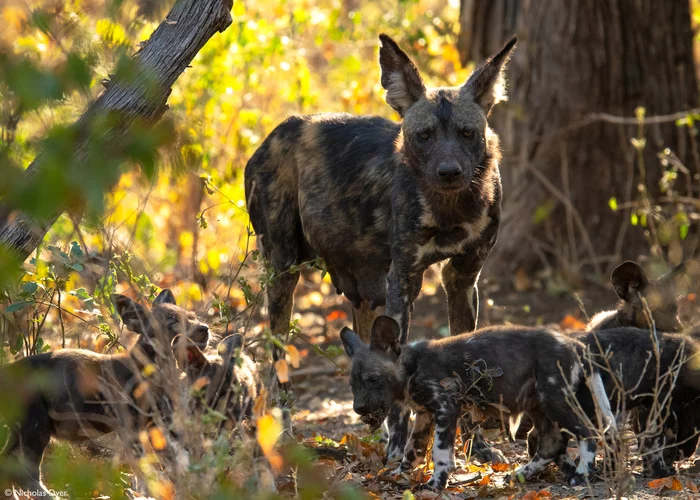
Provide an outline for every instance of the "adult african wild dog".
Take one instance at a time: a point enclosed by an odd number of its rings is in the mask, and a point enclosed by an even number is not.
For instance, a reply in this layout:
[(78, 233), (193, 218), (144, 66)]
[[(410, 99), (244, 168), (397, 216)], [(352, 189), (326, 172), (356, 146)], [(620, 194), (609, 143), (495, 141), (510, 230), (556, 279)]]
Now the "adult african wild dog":
[[(192, 313), (178, 307), (171, 292), (165, 289), (155, 300), (150, 311), (123, 295), (113, 295), (112, 300), (126, 327), (141, 335), (133, 347), (125, 353), (108, 355), (80, 349), (66, 349), (29, 356), (4, 367), (0, 372), (0, 384), (11, 402), (0, 407), (0, 423), (9, 427), (9, 438), (1, 454), (0, 478), (29, 491), (39, 491), (48, 494), (41, 481), (41, 464), (44, 452), (51, 437), (71, 441), (81, 441), (120, 429), (141, 430), (154, 419), (167, 410), (167, 388), (174, 375), (167, 369), (175, 365), (170, 343), (177, 334), (185, 334), (200, 346), (206, 345), (209, 335), (208, 327), (196, 319)], [(155, 363), (158, 368), (151, 376), (143, 376), (144, 366)]]
[[(513, 435), (523, 413), (532, 419), (539, 434), (538, 447), (532, 461), (516, 470), (528, 479), (540, 473), (551, 462), (555, 460), (570, 484), (580, 484), (594, 465), (596, 445), (585, 422), (579, 418), (567, 399), (575, 397), (590, 420), (596, 423), (596, 404), (604, 419), (603, 425), (615, 424), (598, 371), (589, 372), (592, 392), (584, 381), (584, 370), (578, 359), (584, 347), (578, 341), (557, 332), (541, 328), (517, 327), (488, 327), (461, 336), (399, 345), (400, 327), (391, 317), (379, 316), (373, 324), (370, 345), (365, 344), (355, 332), (345, 327), (340, 333), (347, 355), (352, 358), (351, 381), (354, 409), (371, 428), (378, 428), (394, 404), (411, 406), (417, 415), (397, 473), (414, 468), (423, 461), (431, 430), (434, 425), (433, 460), (435, 471), (427, 486), (438, 490), (445, 486), (450, 469), (454, 467), (454, 444), (458, 420), (464, 407), (477, 406), (487, 415), (496, 419), (508, 414)], [(580, 456), (578, 467), (567, 457), (566, 449), (569, 433), (573, 433), (579, 440)]]
[[(344, 294), (353, 304), (353, 324), (363, 339), (368, 340), (376, 306), (386, 305), (386, 314), (399, 321), (401, 343), (406, 343), (411, 308), (421, 288), (423, 273), (430, 265), (448, 260), (441, 272), (446, 292), (450, 331), (455, 335), (476, 328), (478, 307), (477, 281), (481, 268), (497, 238), (500, 217), (501, 185), (498, 164), (500, 157), (498, 137), (488, 126), (487, 118), (493, 106), (505, 99), (504, 68), (517, 40), (513, 37), (498, 54), (477, 68), (461, 88), (426, 88), (414, 64), (390, 37), (380, 34), (381, 81), (389, 105), (403, 118), (400, 124), (380, 117), (327, 114), (290, 117), (274, 129), (248, 162), (245, 172), (245, 189), (250, 217), (263, 253), (277, 277), (267, 289), (271, 329), (276, 336), (288, 333), (294, 290), (300, 275), (286, 272), (292, 265), (319, 257), (323, 258), (338, 293)], [(392, 412), (389, 456), (399, 455), (405, 440), (408, 416)]]
[(631, 327), (646, 328), (650, 327), (650, 320), (647, 316), (642, 300), (644, 299), (653, 318), (654, 324), (659, 331), (670, 332), (675, 332), (681, 329), (678, 300), (680, 282), (688, 270), (688, 263), (683, 263), (677, 266), (669, 272), (654, 280), (650, 280), (642, 268), (636, 262), (628, 261), (616, 267), (612, 272), (610, 280), (620, 300), (616, 309), (600, 312), (593, 316), (587, 326), (588, 331), (627, 326)]

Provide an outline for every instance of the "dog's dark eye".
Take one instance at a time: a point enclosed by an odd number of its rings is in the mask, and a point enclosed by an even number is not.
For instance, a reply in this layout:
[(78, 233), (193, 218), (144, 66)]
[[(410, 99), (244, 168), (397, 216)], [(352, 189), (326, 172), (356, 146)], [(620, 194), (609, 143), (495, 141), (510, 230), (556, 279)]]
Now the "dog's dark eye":
[(430, 137), (430, 131), (428, 130), (424, 130), (418, 133), (419, 137), (419, 138), (424, 141), (427, 141)]
[(367, 380), (370, 384), (374, 384), (378, 382), (379, 380), (379, 376), (375, 375), (370, 375)]
[(464, 137), (469, 138), (473, 137), (474, 133), (474, 132), (472, 129), (466, 128), (462, 131)]

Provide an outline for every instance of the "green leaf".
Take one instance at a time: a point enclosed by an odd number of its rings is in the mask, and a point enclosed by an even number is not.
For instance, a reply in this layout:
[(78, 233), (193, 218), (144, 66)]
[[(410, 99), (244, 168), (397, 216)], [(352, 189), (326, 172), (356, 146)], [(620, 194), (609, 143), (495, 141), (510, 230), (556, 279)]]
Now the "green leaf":
[(24, 282), (21, 287), (22, 293), (26, 296), (30, 296), (34, 294), (40, 286), (35, 282)]
[(33, 301), (18, 301), (8, 306), (5, 310), (6, 313), (13, 313), (21, 310), (34, 303)]
[(78, 242), (74, 240), (71, 244), (70, 252), (70, 256), (79, 259), (84, 257), (84, 254)]
[(615, 197), (611, 197), (609, 201), (609, 207), (610, 207), (612, 211), (617, 211), (618, 207), (618, 205), (617, 201)]

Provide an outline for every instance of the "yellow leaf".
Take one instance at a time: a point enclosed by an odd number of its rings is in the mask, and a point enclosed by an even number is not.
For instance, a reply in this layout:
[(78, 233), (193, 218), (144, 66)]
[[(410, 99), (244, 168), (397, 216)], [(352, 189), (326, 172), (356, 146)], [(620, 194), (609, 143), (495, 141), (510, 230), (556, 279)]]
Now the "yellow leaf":
[(300, 354), (298, 350), (295, 346), (291, 345), (287, 345), (286, 348), (288, 355), (289, 355), (291, 364), (294, 369), (299, 368), (300, 360)]
[(149, 436), (150, 442), (152, 446), (156, 451), (160, 451), (164, 450), (167, 444), (167, 441), (161, 430), (156, 427), (150, 429)]
[(150, 363), (145, 366), (144, 367), (142, 371), (142, 375), (147, 378), (151, 377), (152, 376), (156, 373), (157, 369), (156, 365), (152, 363)]
[(289, 369), (286, 360), (280, 359), (274, 363), (278, 379), (280, 383), (287, 383), (289, 380)]
[(282, 430), (281, 425), (277, 422), (273, 416), (268, 414), (259, 418), (257, 422), (257, 439), (262, 451), (266, 456), (272, 452)]
[(273, 416), (268, 414), (257, 419), (257, 427), (256, 431), (258, 443), (264, 455), (268, 460), (271, 466), (277, 471), (281, 470), (282, 464), (281, 458), (275, 451), (275, 446), (282, 431), (282, 426), (277, 422)]

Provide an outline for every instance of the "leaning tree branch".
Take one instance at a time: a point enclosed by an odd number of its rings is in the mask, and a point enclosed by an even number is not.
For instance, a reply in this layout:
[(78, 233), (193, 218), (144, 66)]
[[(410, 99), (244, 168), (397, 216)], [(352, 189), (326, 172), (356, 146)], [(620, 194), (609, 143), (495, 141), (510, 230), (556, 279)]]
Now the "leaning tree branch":
[[(109, 155), (112, 147), (117, 149), (121, 141), (136, 123), (154, 126), (168, 108), (166, 102), (173, 84), (189, 65), (198, 52), (213, 35), (226, 29), (232, 22), (230, 11), (234, 0), (177, 0), (165, 19), (152, 34), (150, 38), (133, 57), (138, 69), (138, 73), (127, 79), (116, 76), (102, 82), (106, 90), (86, 111), (73, 126), (81, 139), (76, 143), (73, 161), (77, 168), (84, 167), (89, 151), (89, 138), (97, 121), (107, 116), (116, 118), (107, 129), (100, 133), (100, 144), (105, 155)], [(59, 206), (46, 219), (38, 220), (4, 202), (0, 207), (0, 245), (23, 262), (37, 248), (50, 228), (67, 207)], [(23, 173), (25, 181), (41, 175), (45, 155), (41, 152)]]

